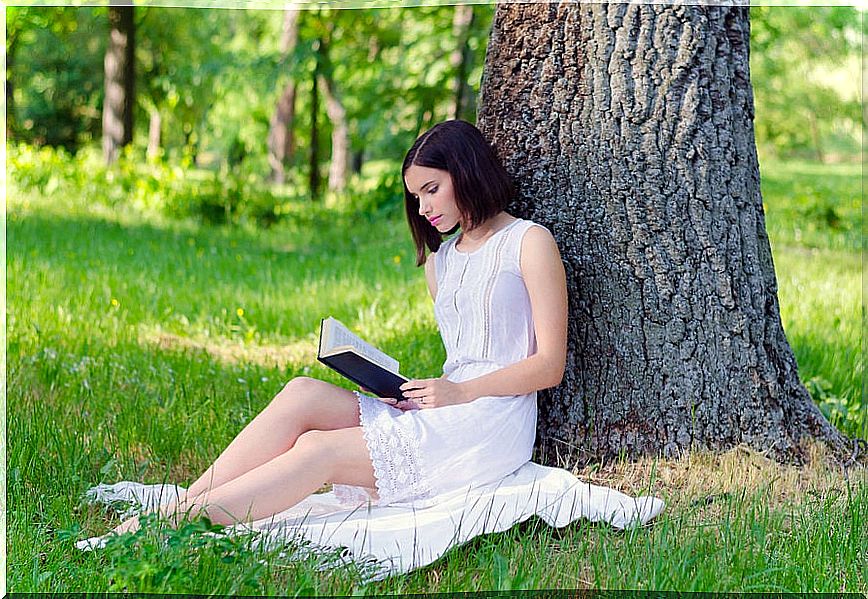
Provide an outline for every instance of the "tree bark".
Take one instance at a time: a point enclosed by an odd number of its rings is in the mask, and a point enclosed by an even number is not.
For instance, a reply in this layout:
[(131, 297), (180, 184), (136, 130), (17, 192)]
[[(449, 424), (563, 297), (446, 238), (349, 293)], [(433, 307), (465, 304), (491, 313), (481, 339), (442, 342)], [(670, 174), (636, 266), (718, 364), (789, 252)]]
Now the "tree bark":
[(454, 98), (450, 118), (459, 119), (466, 119), (472, 92), (466, 82), (471, 65), (472, 56), (468, 43), (470, 31), (474, 18), (473, 5), (459, 4), (455, 7), (453, 23), (453, 34), (456, 40), (456, 47), (450, 57), (450, 61), (455, 71), (455, 76), (453, 82), (453, 90)]
[(332, 191), (342, 191), (346, 188), (347, 175), (349, 168), (349, 130), (346, 115), (346, 111), (339, 96), (333, 77), (333, 70), (329, 55), (329, 49), (327, 40), (321, 40), (320, 50), (322, 61), (318, 82), (322, 89), (325, 100), (326, 112), (332, 124), (331, 147), (331, 156), (329, 170), (328, 189)]
[(117, 158), (121, 148), (132, 141), (133, 127), (133, 110), (135, 98), (135, 78), (134, 59), (135, 37), (134, 6), (119, 6), (113, 1), (108, 12), (110, 35), (104, 61), (105, 81), (105, 94), (103, 112), (103, 152), (107, 164), (113, 163)]
[[(268, 140), (268, 159), (271, 169), (271, 180), (276, 183), (281, 184), (286, 180), (286, 169), (294, 151), (293, 121), (295, 112), (296, 82), (291, 78), (284, 87), (270, 122)], [(284, 14), (280, 51), (284, 61), (293, 53), (298, 40), (298, 25), (299, 9), (285, 9)]]
[(559, 456), (582, 461), (654, 454), (673, 457), (696, 446), (721, 450), (743, 442), (785, 461), (804, 458), (803, 438), (816, 437), (843, 453), (849, 442), (822, 416), (798, 378), (797, 365), (781, 324), (772, 255), (764, 221), (753, 124), (754, 108), (749, 73), (749, 9), (745, 7), (566, 4), (501, 4), (496, 9), (484, 68), (478, 123), (516, 181), (520, 193), (510, 210), (548, 226), (558, 241), (567, 272), (570, 299), (568, 368), (562, 385), (539, 396), (538, 459), (551, 462)]
[(328, 189), (334, 191), (343, 191), (346, 187), (347, 175), (349, 168), (349, 147), (350, 143), (346, 116), (346, 112), (340, 99), (333, 79), (324, 75), (320, 75), (320, 83), (326, 103), (326, 111), (332, 123), (331, 148), (331, 156), (329, 170)]
[(318, 81), (320, 70), (320, 40), (314, 40), (314, 47), (316, 58), (314, 66), (314, 70), (311, 80), (312, 87), (311, 96), (311, 141), (309, 155), (309, 185), (312, 200), (319, 198), (319, 191), (320, 179), (318, 165), (318, 147), (319, 143), (318, 120)]

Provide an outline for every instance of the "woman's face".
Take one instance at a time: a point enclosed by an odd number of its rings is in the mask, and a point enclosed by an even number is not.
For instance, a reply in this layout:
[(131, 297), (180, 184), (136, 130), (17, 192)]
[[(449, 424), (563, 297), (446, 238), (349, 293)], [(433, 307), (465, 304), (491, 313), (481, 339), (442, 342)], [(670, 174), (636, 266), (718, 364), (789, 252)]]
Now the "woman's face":
[(432, 226), (442, 233), (450, 231), (458, 224), (462, 222), (463, 218), (454, 197), (451, 177), (448, 171), (415, 165), (411, 165), (404, 174), (405, 184), (410, 193), (419, 200), (419, 214), (427, 219)]

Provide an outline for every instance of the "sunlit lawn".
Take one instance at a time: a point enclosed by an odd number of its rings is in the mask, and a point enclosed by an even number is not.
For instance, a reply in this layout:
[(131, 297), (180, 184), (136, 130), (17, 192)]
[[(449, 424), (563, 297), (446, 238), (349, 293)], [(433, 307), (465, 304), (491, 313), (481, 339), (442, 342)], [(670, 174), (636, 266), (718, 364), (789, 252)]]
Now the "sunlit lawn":
[[(203, 226), (103, 204), (89, 197), (57, 197), (35, 188), (20, 190), (12, 173), (7, 194), (7, 241), (8, 587), (11, 592), (103, 590), (269, 594), (346, 594), (525, 588), (586, 587), (700, 590), (865, 591), (866, 522), (868, 495), (864, 481), (849, 484), (818, 466), (811, 495), (774, 465), (756, 461), (763, 474), (740, 495), (730, 488), (744, 477), (702, 479), (723, 467), (716, 457), (701, 456), (656, 472), (625, 464), (585, 474), (632, 493), (648, 486), (670, 504), (653, 526), (625, 534), (583, 521), (557, 531), (534, 519), (506, 533), (479, 538), (419, 572), (364, 586), (351, 569), (320, 574), (313, 565), (263, 556), (239, 543), (229, 561), (221, 550), (193, 549), (194, 530), (185, 532), (172, 550), (153, 539), (122, 551), (78, 553), (68, 535), (88, 536), (107, 530), (112, 522), (100, 509), (80, 503), (80, 493), (96, 483), (123, 480), (190, 482), (290, 378), (303, 373), (344, 385), (345, 381), (313, 360), (320, 317), (333, 315), (402, 361), (402, 369), (416, 376), (437, 375), (444, 357), (421, 271), (413, 266), (412, 244), (399, 213), (364, 216), (349, 211), (301, 210), (272, 229)], [(830, 418), (850, 435), (866, 436), (862, 391), (859, 167), (764, 163), (762, 173), (767, 223), (773, 246), (783, 323), (798, 360), (800, 375)], [(718, 502), (693, 506), (716, 485), (731, 490)], [(737, 452), (723, 460), (737, 470), (743, 462)]]

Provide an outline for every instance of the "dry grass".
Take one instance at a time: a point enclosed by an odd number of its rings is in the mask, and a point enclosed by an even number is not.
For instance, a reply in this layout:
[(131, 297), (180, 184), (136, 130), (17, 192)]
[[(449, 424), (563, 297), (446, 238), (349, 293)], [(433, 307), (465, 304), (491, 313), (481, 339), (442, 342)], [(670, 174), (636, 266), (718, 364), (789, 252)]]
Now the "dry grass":
[(697, 504), (710, 504), (719, 498), (731, 495), (754, 495), (763, 492), (771, 509), (802, 503), (812, 499), (846, 495), (847, 485), (868, 485), (868, 471), (859, 465), (845, 472), (839, 467), (834, 466), (824, 445), (820, 443), (811, 443), (808, 450), (808, 460), (804, 467), (781, 464), (746, 446), (741, 445), (720, 454), (704, 451), (693, 452), (677, 460), (643, 459), (634, 462), (622, 461), (601, 466), (593, 465), (574, 471), (577, 476), (594, 484), (611, 487), (631, 495), (651, 494), (665, 498), (669, 509), (679, 510)]
[(223, 339), (201, 338), (192, 338), (169, 333), (157, 328), (140, 327), (139, 344), (151, 346), (164, 351), (178, 351), (203, 352), (222, 364), (226, 365), (253, 364), (268, 368), (276, 367), (283, 369), (291, 365), (299, 367), (310, 363), (312, 357), (317, 355), (317, 340), (313, 337), (298, 340), (282, 345), (263, 345)]

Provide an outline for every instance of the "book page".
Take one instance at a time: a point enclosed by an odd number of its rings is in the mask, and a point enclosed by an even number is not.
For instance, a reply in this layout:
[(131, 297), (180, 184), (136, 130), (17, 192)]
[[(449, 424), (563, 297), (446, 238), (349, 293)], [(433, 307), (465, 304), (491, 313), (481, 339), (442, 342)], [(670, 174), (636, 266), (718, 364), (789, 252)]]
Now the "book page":
[(399, 374), (399, 362), (363, 340), (354, 334), (340, 322), (333, 318), (329, 317), (332, 322), (330, 344), (331, 347), (337, 347), (347, 345), (354, 347), (360, 353), (371, 361), (396, 374)]

